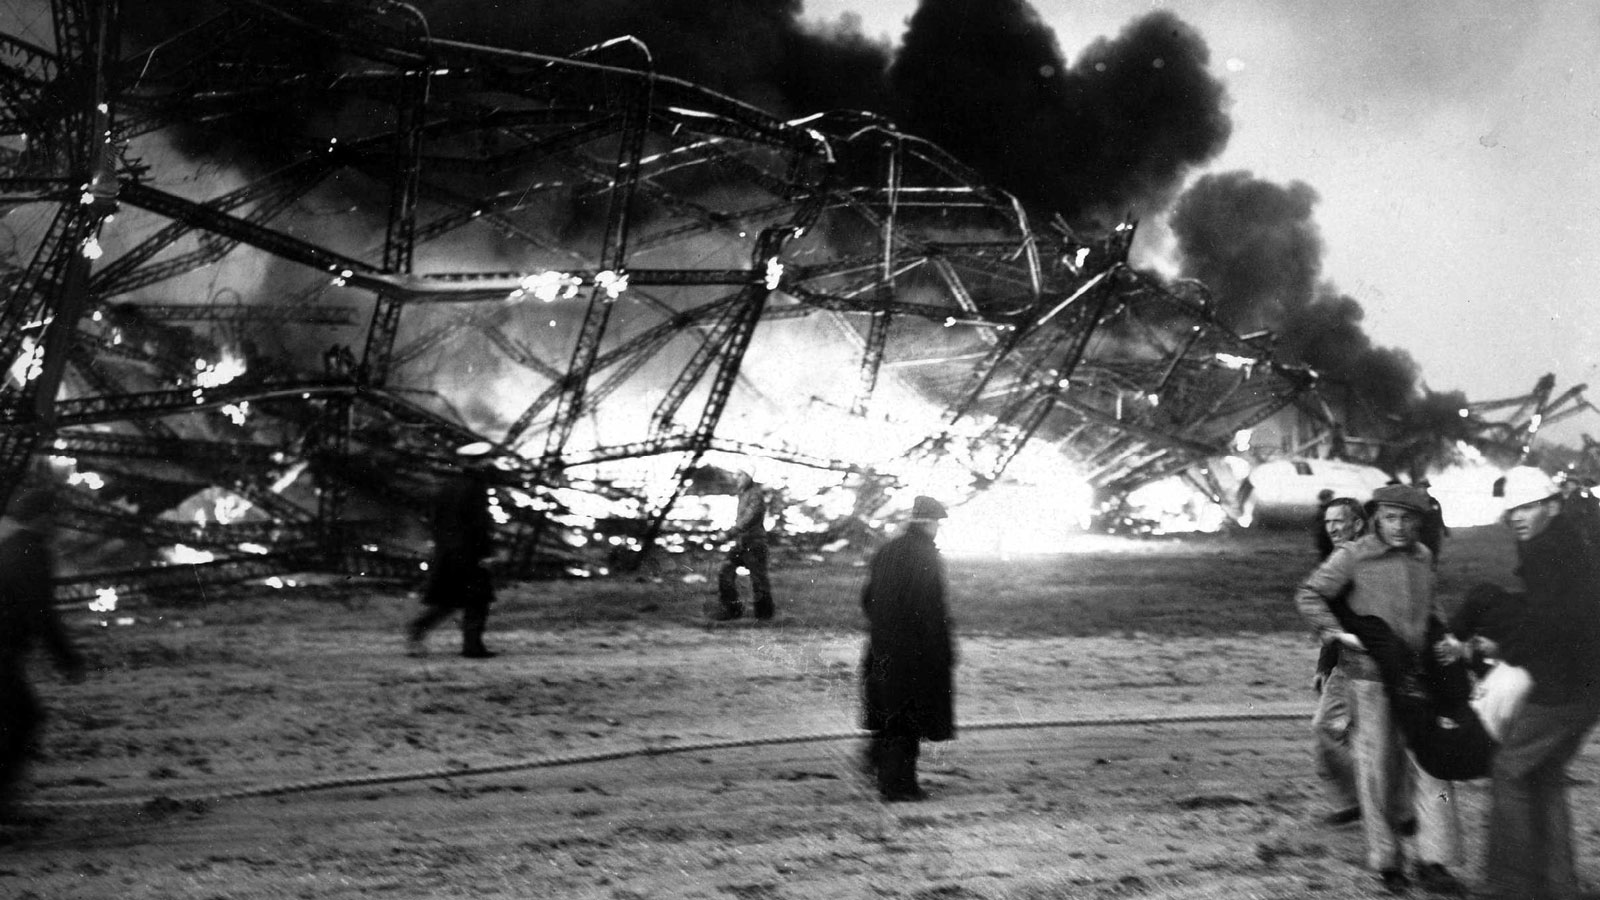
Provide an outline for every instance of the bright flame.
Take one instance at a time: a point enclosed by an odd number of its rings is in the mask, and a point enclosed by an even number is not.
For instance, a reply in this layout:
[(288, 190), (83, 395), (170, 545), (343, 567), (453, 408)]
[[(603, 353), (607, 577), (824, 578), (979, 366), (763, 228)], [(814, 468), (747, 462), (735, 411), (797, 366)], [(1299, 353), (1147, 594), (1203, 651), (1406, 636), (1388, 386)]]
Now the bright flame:
[(569, 299), (576, 296), (583, 283), (580, 277), (556, 271), (546, 271), (521, 277), (518, 290), (512, 292), (508, 299), (519, 299), (526, 294), (546, 303), (553, 302), (559, 299)]
[(116, 610), (118, 598), (116, 590), (112, 588), (98, 588), (95, 599), (88, 604), (89, 610), (97, 612), (108, 612)]
[(1450, 527), (1470, 527), (1494, 524), (1500, 520), (1503, 512), (1503, 501), (1493, 496), (1494, 482), (1504, 476), (1505, 472), (1487, 461), (1479, 451), (1464, 443), (1458, 443), (1457, 449), (1464, 462), (1429, 474), (1430, 487), (1428, 492), (1440, 502), (1446, 525)]
[(1173, 476), (1137, 488), (1126, 496), (1126, 502), (1133, 518), (1148, 523), (1148, 533), (1160, 535), (1165, 534), (1204, 532), (1216, 532), (1223, 528), (1229, 517), (1226, 510), (1179, 477)]
[(166, 554), (170, 563), (177, 564), (198, 564), (210, 562), (215, 558), (213, 553), (192, 548), (182, 544), (178, 544), (169, 549)]
[(98, 490), (104, 487), (105, 483), (102, 477), (96, 473), (90, 472), (75, 472), (66, 478), (69, 485), (83, 486), (91, 490)]
[(950, 509), (950, 516), (941, 527), (937, 541), (945, 551), (957, 555), (1025, 555), (1064, 552), (1087, 525), (1095, 494), (1085, 478), (1051, 446), (1029, 444), (1012, 462), (1003, 481), (981, 492), (967, 502)]
[(245, 373), (245, 366), (243, 361), (229, 354), (224, 354), (223, 358), (215, 363), (209, 363), (203, 359), (196, 359), (195, 364), (196, 369), (195, 384), (201, 388), (212, 388), (227, 384)]
[(604, 270), (596, 273), (595, 280), (596, 286), (600, 287), (610, 299), (617, 299), (628, 287), (628, 276), (624, 273)]

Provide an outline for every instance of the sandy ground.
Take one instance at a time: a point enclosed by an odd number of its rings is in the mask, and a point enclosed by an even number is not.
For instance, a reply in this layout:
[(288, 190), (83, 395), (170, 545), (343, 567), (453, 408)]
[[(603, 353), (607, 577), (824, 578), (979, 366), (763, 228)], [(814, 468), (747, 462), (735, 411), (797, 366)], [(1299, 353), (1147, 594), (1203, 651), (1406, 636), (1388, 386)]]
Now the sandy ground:
[[(0, 896), (15, 898), (611, 898), (1347, 898), (1381, 896), (1361, 864), (1360, 830), (1319, 825), (1324, 806), (1309, 760), (1311, 642), (1305, 635), (1030, 637), (974, 635), (961, 640), (957, 741), (927, 746), (922, 767), (928, 802), (884, 805), (856, 767), (856, 635), (809, 627), (782, 613), (774, 623), (695, 624), (692, 618), (490, 630), (501, 657), (479, 662), (452, 655), (456, 635), (436, 632), (428, 659), (405, 657), (398, 627), (415, 608), (404, 593), (377, 593), (335, 601), (299, 601), (249, 614), (170, 610), (129, 615), (130, 624), (75, 622), (103, 667), (82, 686), (41, 678), (41, 692), (53, 712), (31, 799), (36, 822), (0, 834)], [(1573, 769), (1581, 871), (1600, 878), (1600, 754), (1590, 748)], [(1469, 880), (1481, 855), (1484, 785), (1461, 788)], [(497, 614), (509, 625), (522, 598), (512, 593)], [(1211, 714), (1231, 721), (1159, 721)]]

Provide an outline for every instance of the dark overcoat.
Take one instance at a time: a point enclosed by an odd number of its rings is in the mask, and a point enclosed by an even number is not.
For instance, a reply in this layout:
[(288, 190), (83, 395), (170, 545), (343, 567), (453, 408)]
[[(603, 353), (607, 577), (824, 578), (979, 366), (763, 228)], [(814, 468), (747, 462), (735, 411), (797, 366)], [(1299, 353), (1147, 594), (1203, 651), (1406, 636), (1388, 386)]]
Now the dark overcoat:
[(16, 529), (0, 541), (0, 732), (13, 727), (26, 731), (37, 725), (41, 711), (26, 676), (26, 658), (33, 647), (41, 643), (63, 669), (81, 666), (82, 661), (69, 639), (53, 603), (53, 553), (46, 537), (32, 530)]
[(434, 546), (428, 582), (423, 598), (425, 605), (458, 608), (487, 604), (492, 601), (492, 581), (481, 561), (493, 554), (493, 522), (489, 512), (487, 480), (477, 472), (467, 472), (453, 479), (444, 486), (436, 498), (432, 520)]
[(915, 527), (881, 547), (869, 563), (869, 576), (860, 598), (869, 624), (869, 637), (863, 664), (864, 727), (877, 732), (890, 731), (933, 741), (949, 740), (955, 734), (953, 669), (955, 653), (946, 600), (946, 581), (943, 562), (932, 537)]

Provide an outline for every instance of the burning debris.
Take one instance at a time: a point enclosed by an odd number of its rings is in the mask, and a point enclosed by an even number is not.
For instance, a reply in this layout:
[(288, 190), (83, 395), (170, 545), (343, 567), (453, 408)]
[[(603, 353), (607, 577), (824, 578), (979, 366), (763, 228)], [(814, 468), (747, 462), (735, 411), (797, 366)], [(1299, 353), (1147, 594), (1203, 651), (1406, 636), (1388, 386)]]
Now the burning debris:
[[(415, 579), (425, 553), (422, 504), (466, 441), (491, 443), (504, 569), (517, 576), (588, 574), (629, 564), (650, 547), (688, 551), (724, 525), (722, 497), (694, 489), (699, 472), (755, 466), (782, 495), (782, 532), (818, 548), (875, 532), (918, 492), (950, 500), (953, 533), (1018, 548), (1026, 536), (995, 532), (1003, 492), (1054, 522), (1081, 522), (1086, 496), (1107, 497), (1180, 475), (1216, 499), (1216, 483), (1184, 473), (1311, 388), (1311, 373), (1232, 331), (1198, 283), (1167, 283), (1128, 265), (1134, 225), (1095, 226), (1107, 209), (1157, 208), (1189, 169), (1219, 150), (1228, 128), (1199, 37), (1164, 13), (1145, 18), (1068, 68), (1022, 4), (1003, 4), (974, 32), (974, 3), (928, 2), (909, 26), (905, 51), (843, 112), (844, 88), (757, 97), (714, 90), (741, 74), (696, 70), (685, 44), (648, 37), (598, 43), (577, 26), (531, 29), (564, 47), (490, 46), (456, 39), (475, 25), (439, 4), (439, 29), (408, 6), (280, 0), (195, 19), (205, 6), (188, 4), (126, 26), (191, 23), (119, 62), (94, 11), (62, 5), (58, 33), (80, 42), (51, 53), (14, 35), (5, 64), (28, 84), (103, 84), (79, 106), (51, 104), (49, 90), (21, 96), (0, 142), (18, 247), (7, 277), (4, 485), (15, 488), (44, 452), (71, 462), (70, 525), (98, 541), (97, 556), (80, 556), (70, 589), (84, 600), (310, 571)], [(968, 37), (967, 57), (1009, 40), (1029, 47), (1034, 70), (1001, 75), (1035, 79), (1052, 123), (1031, 153), (1042, 159), (1077, 140), (1085, 156), (1053, 156), (1057, 178), (1025, 191), (991, 148), (960, 146), (961, 160), (933, 142), (954, 125), (907, 106), (928, 91), (927, 53)], [(727, 1), (796, 60), (885, 61), (881, 49), (846, 32), (796, 32), (791, 17)], [(1142, 111), (1126, 135), (1082, 133), (1105, 106)], [(975, 116), (993, 96), (969, 94), (950, 111)]]

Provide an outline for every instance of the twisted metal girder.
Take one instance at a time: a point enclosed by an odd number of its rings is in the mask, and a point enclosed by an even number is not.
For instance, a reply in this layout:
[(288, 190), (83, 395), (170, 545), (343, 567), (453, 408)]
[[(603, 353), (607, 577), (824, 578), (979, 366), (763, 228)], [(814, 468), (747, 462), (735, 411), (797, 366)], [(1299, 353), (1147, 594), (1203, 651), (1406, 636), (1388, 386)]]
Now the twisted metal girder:
[[(192, 576), (204, 584), (293, 566), (413, 575), (422, 547), (392, 521), (420, 522), (418, 499), (450, 468), (452, 447), (487, 439), (504, 465), (496, 488), (515, 565), (527, 573), (605, 559), (564, 539), (607, 518), (566, 508), (576, 494), (634, 509), (629, 535), (664, 533), (696, 467), (740, 455), (874, 483), (922, 437), (966, 425), (990, 447), (973, 474), (994, 479), (1027, 441), (1048, 440), (1086, 458), (1105, 483), (1127, 483), (1192, 462), (1226, 425), (1250, 417), (1279, 397), (1259, 382), (1298, 389), (1264, 362), (1252, 373), (1218, 372), (1217, 355), (1256, 353), (1193, 310), (1112, 270), (1125, 261), (1130, 230), (1095, 242), (1032, 228), (1021, 206), (940, 150), (868, 115), (838, 112), (786, 123), (727, 97), (616, 58), (638, 48), (624, 43), (565, 59), (436, 39), (405, 4), (236, 0), (219, 19), (135, 58), (100, 65), (111, 107), (118, 222), (103, 235), (108, 256), (78, 292), (101, 321), (61, 328), (83, 362), (50, 402), (60, 453), (117, 478), (160, 453), (162, 478), (252, 499), (256, 518), (204, 530), (203, 543), (224, 558)], [(33, 351), (74, 272), (72, 252), (100, 222), (64, 169), (38, 166), (44, 141), (0, 157), (7, 187), (55, 214), (39, 227), (32, 263), (13, 266), (0, 358), (13, 363)], [(64, 135), (68, 73), (82, 66), (0, 42), (0, 136), (47, 122)], [(174, 172), (175, 156), (143, 150), (176, 139), (248, 148), (254, 119), (284, 103), (327, 112), (312, 129), (275, 135), (270, 155)], [(0, 465), (20, 473), (36, 448), (29, 381), (14, 386), (0, 412)], [(192, 526), (167, 524), (157, 506), (116, 513), (86, 501), (77, 524), (126, 537), (148, 520), (147, 544), (171, 543)], [(844, 451), (810, 441), (890, 408), (912, 407), (904, 437)], [(839, 428), (783, 429), (797, 401), (837, 412)], [(631, 462), (665, 462), (672, 484), (643, 484)], [(248, 372), (220, 384), (206, 365), (244, 359)], [(261, 559), (230, 552), (247, 534), (273, 550)], [(168, 568), (151, 571), (151, 590), (178, 583)], [(790, 373), (799, 368), (813, 397), (796, 399)], [(1155, 412), (1126, 402), (1139, 393), (1162, 398)], [(1119, 355), (1111, 336), (1143, 348), (1135, 358)], [(342, 312), (371, 305), (360, 326)], [(136, 576), (109, 578), (132, 591)]]

